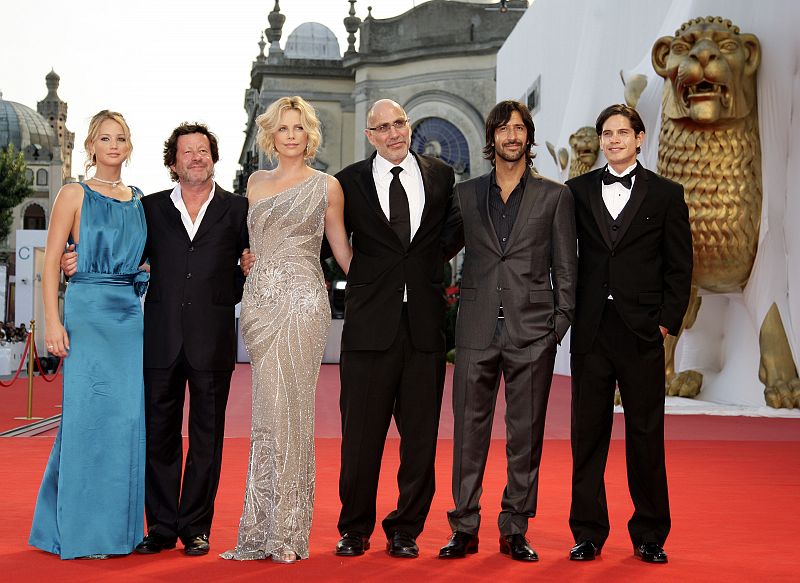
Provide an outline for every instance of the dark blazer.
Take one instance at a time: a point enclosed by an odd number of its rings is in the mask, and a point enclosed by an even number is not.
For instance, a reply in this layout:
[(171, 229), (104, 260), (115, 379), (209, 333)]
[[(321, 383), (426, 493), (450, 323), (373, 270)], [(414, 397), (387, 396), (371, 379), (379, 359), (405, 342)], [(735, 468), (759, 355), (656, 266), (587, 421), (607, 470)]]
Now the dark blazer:
[[(454, 224), (462, 226), (465, 251), (455, 345), (473, 349), (486, 349), (495, 334), (499, 307), (502, 301), (507, 332), (515, 346), (523, 347), (554, 331), (560, 342), (571, 324), (574, 308), (577, 264), (573, 196), (567, 187), (530, 171), (517, 215), (506, 249), (502, 251), (489, 214), (491, 173), (460, 183), (455, 187), (453, 205), (447, 228), (449, 232)], [(452, 250), (454, 246), (450, 241), (447, 246)]]
[(614, 304), (622, 319), (633, 332), (646, 341), (661, 341), (660, 324), (673, 335), (678, 333), (689, 300), (692, 268), (692, 241), (683, 187), (644, 168), (639, 164), (629, 202), (624, 210), (623, 221), (615, 245), (610, 239), (601, 192), (601, 178), (605, 167), (566, 181), (574, 195), (578, 238), (579, 264), (575, 320), (572, 328), (571, 349), (573, 353), (589, 352), (597, 331), (608, 295), (613, 294)]
[(171, 189), (146, 196), (142, 199), (148, 226), (148, 235), (144, 258), (150, 261), (151, 277), (144, 308), (144, 368), (167, 368), (174, 362), (182, 345), (190, 365), (197, 370), (232, 370), (235, 364), (236, 342), (234, 306), (241, 300), (244, 280), (238, 262), (244, 248), (248, 247), (247, 219), (248, 203), (247, 198), (226, 192), (218, 186), (193, 241), (189, 239), (178, 212), (170, 198)]
[(407, 308), (412, 340), (416, 349), (427, 352), (445, 351), (443, 321), (446, 303), (443, 282), (444, 261), (440, 239), (443, 225), (451, 204), (454, 175), (452, 168), (437, 159), (414, 154), (420, 168), (425, 190), (425, 203), (420, 225), (407, 250), (394, 232), (381, 208), (372, 174), (373, 154), (370, 158), (350, 165), (337, 174), (345, 195), (344, 215), (348, 233), (352, 233), (353, 257), (348, 274), (345, 298), (345, 317), (342, 336), (342, 350), (386, 350), (397, 334), (403, 306), (403, 289), (407, 287)]

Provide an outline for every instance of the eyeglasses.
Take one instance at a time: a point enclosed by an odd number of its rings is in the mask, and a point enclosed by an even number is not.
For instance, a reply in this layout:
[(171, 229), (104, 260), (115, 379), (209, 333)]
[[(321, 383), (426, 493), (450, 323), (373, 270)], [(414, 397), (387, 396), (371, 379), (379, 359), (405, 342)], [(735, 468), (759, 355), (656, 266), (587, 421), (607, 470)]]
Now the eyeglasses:
[(393, 128), (398, 131), (404, 129), (407, 124), (409, 124), (410, 120), (406, 118), (407, 119), (398, 119), (390, 123), (384, 123), (374, 127), (367, 127), (366, 130), (373, 131), (379, 134), (385, 134), (389, 132), (391, 128)]

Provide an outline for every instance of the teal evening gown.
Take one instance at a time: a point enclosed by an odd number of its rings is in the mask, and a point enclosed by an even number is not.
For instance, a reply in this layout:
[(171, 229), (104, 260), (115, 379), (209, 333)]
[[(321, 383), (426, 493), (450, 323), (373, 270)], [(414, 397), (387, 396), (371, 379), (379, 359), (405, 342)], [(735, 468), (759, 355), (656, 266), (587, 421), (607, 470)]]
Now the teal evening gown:
[(66, 559), (99, 554), (130, 554), (143, 537), (145, 445), (143, 370), (143, 316), (139, 296), (149, 275), (138, 270), (145, 244), (147, 229), (139, 191), (135, 187), (133, 199), (125, 202), (106, 197), (82, 184), (84, 192), (80, 222), (78, 268), (67, 287), (64, 306), (64, 324), (69, 336), (71, 350), (63, 365), (63, 406), (61, 423), (47, 464), (37, 500), (29, 544)]

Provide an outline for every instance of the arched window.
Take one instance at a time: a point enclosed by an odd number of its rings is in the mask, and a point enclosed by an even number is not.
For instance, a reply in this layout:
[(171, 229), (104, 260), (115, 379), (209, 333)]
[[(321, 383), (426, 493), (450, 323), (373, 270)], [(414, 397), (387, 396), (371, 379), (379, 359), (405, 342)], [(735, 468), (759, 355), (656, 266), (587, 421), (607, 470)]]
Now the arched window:
[(420, 121), (413, 129), (411, 149), (417, 153), (436, 157), (453, 167), (456, 173), (469, 176), (470, 168), (470, 160), (468, 143), (462, 132), (452, 122), (439, 118), (427, 118)]
[(47, 170), (43, 169), (39, 169), (36, 174), (36, 184), (39, 186), (48, 186), (48, 177)]
[(25, 210), (23, 218), (23, 229), (28, 230), (45, 230), (46, 226), (45, 213), (43, 208), (37, 204), (30, 204)]
[(28, 184), (33, 185), (34, 183), (34, 175), (33, 171), (29, 168), (27, 169), (26, 170), (26, 176)]

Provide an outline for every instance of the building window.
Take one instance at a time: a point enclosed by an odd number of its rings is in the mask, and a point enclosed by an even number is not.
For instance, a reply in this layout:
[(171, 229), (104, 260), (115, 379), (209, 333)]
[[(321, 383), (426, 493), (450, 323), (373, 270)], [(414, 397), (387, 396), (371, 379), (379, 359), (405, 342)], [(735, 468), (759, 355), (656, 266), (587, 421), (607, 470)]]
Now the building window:
[(33, 185), (34, 183), (34, 175), (33, 171), (29, 168), (27, 169), (26, 170), (26, 176), (28, 184)]
[(36, 174), (36, 182), (37, 186), (48, 186), (48, 177), (46, 169), (39, 169)]
[(532, 115), (539, 110), (541, 99), (541, 76), (538, 76), (527, 92), (525, 102)]
[(43, 208), (37, 204), (30, 204), (25, 210), (23, 220), (23, 230), (42, 230), (46, 229), (45, 213)]
[(461, 178), (469, 178), (470, 166), (470, 160), (468, 143), (462, 132), (452, 122), (439, 118), (427, 118), (420, 121), (413, 130), (411, 148), (414, 152), (438, 158), (450, 165)]

